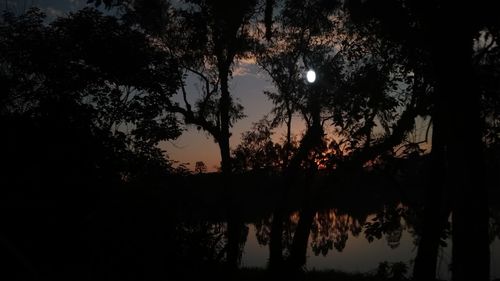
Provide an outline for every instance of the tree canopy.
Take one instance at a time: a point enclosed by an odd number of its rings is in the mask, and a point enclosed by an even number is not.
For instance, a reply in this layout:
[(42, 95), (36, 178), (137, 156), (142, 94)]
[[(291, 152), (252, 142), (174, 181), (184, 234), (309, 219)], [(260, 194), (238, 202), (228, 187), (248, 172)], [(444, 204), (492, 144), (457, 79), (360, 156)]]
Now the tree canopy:
[[(169, 97), (178, 90), (177, 64), (152, 45), (149, 39), (141, 32), (111, 16), (106, 16), (94, 9), (86, 8), (48, 24), (44, 23), (44, 15), (36, 8), (18, 16), (5, 12), (0, 23), (1, 72), (2, 90), (0, 114), (9, 136), (8, 142), (15, 142), (1, 147), (5, 149), (15, 147), (4, 160), (30, 166), (31, 172), (40, 172), (54, 185), (76, 181), (88, 182), (89, 186), (110, 181), (130, 181), (137, 177), (144, 179), (145, 174), (166, 173), (171, 165), (157, 145), (160, 141), (177, 138), (180, 133), (180, 125), (174, 115), (166, 110), (169, 103)], [(17, 175), (20, 168), (14, 164), (12, 176)], [(44, 167), (42, 171), (36, 171), (39, 164)]]

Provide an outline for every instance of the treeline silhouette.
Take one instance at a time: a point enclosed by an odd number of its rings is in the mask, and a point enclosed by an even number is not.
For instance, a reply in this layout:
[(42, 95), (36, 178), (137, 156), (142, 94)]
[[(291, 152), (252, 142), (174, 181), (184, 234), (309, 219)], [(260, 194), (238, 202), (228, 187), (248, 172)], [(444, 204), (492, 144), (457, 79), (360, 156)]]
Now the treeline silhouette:
[[(237, 275), (249, 222), (267, 217), (270, 278), (303, 279), (309, 235), (318, 236), (318, 216), (332, 204), (347, 209), (353, 200), (366, 204), (401, 201), (418, 208), (415, 218), (419, 244), (412, 277), (416, 280), (435, 280), (439, 245), (451, 227), (447, 223), (451, 213), (452, 280), (489, 280), (489, 244), (495, 224), (490, 226), (489, 198), (499, 194), (500, 50), (498, 44), (500, 25), (492, 1), (453, 3), (438, 1), (330, 1), (322, 0), (166, 1), (90, 0), (88, 7), (48, 22), (41, 10), (34, 7), (19, 15), (5, 10), (0, 20), (0, 112), (2, 164), (0, 198), (3, 207), (28, 213), (18, 218), (6, 213), (6, 225), (0, 233), (11, 273), (19, 274), (17, 279), (94, 279), (98, 276), (119, 280), (170, 278), (196, 279), (208, 272), (233, 279)], [(244, 116), (243, 108), (234, 97), (230, 85), (238, 60), (250, 57), (269, 75), (276, 89), (264, 92), (274, 106), (270, 116), (256, 123), (236, 148), (230, 149), (231, 127)], [(197, 176), (179, 167), (158, 146), (160, 142), (176, 139), (191, 124), (204, 131), (218, 144), (221, 161), (220, 173), (206, 174), (202, 162), (196, 163)], [(391, 232), (396, 242), (399, 228), (387, 218), (405, 215), (397, 210), (377, 217), (388, 222), (368, 225), (367, 239), (380, 238), (382, 233)], [(340, 235), (332, 241), (313, 244), (314, 252), (345, 246), (346, 235)], [(280, 125), (287, 130), (283, 141), (275, 142), (271, 136)], [(319, 77), (315, 83), (305, 82), (304, 73), (313, 68)], [(306, 125), (302, 135), (294, 136), (295, 117)], [(292, 237), (288, 228), (291, 213), (297, 217)], [(252, 202), (263, 202), (258, 215), (252, 211)], [(199, 81), (197, 92), (187, 86), (193, 79)]]

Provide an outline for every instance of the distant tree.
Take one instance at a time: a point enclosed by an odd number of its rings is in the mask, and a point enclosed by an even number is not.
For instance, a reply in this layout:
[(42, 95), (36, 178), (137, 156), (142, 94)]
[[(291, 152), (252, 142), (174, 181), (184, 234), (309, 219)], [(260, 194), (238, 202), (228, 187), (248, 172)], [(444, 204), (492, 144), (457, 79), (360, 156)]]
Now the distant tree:
[(201, 174), (206, 173), (207, 169), (207, 167), (203, 161), (197, 161), (195, 164), (195, 172), (199, 174)]
[(283, 150), (279, 144), (273, 142), (271, 138), (272, 134), (270, 121), (263, 119), (260, 122), (254, 123), (251, 131), (242, 133), (242, 142), (233, 150), (233, 163), (235, 171), (239, 171), (262, 170), (270, 172), (276, 172), (280, 170), (285, 156), (280, 154)]

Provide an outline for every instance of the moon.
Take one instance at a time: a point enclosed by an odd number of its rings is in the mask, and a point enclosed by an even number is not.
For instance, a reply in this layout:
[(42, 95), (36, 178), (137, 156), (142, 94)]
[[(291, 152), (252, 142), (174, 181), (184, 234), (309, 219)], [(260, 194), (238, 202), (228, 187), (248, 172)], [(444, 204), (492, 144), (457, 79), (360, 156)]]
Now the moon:
[(308, 82), (311, 83), (315, 82), (316, 78), (316, 74), (314, 70), (308, 70), (306, 76)]

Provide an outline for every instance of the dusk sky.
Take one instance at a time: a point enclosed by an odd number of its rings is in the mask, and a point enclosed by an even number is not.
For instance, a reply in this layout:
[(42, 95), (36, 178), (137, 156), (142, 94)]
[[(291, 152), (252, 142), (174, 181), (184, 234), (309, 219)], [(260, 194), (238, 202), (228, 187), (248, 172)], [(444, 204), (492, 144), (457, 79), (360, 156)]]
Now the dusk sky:
[[(264, 91), (276, 91), (268, 74), (257, 65), (253, 59), (246, 59), (235, 63), (233, 70), (233, 78), (230, 82), (230, 91), (235, 99), (244, 106), (244, 113), (246, 117), (238, 121), (231, 130), (232, 135), (230, 142), (233, 149), (240, 143), (242, 133), (251, 129), (253, 123), (257, 122), (270, 113), (273, 104), (264, 96)], [(166, 151), (170, 159), (184, 164), (189, 163), (187, 167), (193, 170), (197, 161), (204, 161), (209, 171), (216, 171), (220, 164), (220, 154), (218, 146), (209, 134), (202, 130), (197, 130), (196, 126), (189, 125), (178, 139), (160, 143), (160, 147)], [(53, 20), (58, 16), (65, 16), (68, 12), (77, 10), (87, 6), (87, 0), (7, 0), (12, 10), (22, 11), (31, 5), (39, 6), (46, 14), (49, 20)], [(187, 79), (186, 88), (192, 102), (198, 96), (200, 83), (195, 79)], [(296, 117), (292, 127), (293, 134), (300, 135), (305, 127), (300, 119)], [(278, 141), (284, 136), (285, 128), (278, 128), (273, 137), (274, 141)], [(417, 121), (420, 133), (422, 135), (427, 125), (425, 121)], [(181, 101), (180, 96), (174, 99)], [(332, 128), (325, 128), (328, 132)], [(424, 139), (420, 135), (418, 139)]]

